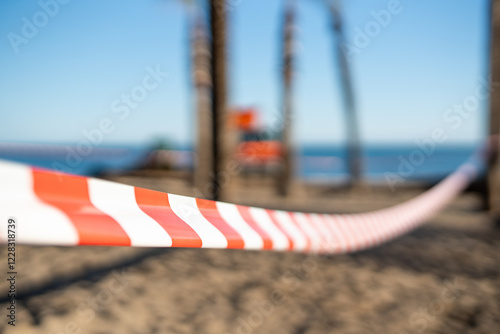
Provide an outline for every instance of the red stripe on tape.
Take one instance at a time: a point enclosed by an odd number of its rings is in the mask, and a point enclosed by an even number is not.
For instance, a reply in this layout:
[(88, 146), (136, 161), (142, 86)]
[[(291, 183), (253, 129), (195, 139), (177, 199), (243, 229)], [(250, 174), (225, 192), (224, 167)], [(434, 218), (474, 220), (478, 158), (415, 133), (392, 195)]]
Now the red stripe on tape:
[(93, 206), (90, 200), (88, 189), (87, 180), (81, 177), (62, 174), (58, 174), (41, 170), (33, 169), (33, 188), (36, 195), (44, 202), (56, 207), (67, 215), (74, 225), (78, 233), (80, 245), (100, 245), (104, 244), (120, 246), (130, 246), (130, 239), (123, 229), (116, 221)]
[(228, 243), (228, 248), (240, 249), (244, 248), (244, 242), (241, 236), (230, 226), (228, 224), (220, 214), (216, 206), (216, 202), (208, 200), (200, 199), (196, 199), (197, 206), (204, 217), (215, 226), (218, 230), (222, 232), (226, 238)]
[(135, 188), (135, 195), (137, 203), (142, 210), (162, 226), (172, 239), (172, 247), (184, 247), (201, 248), (202, 244), (202, 241), (198, 234), (186, 223), (175, 214), (171, 209), (167, 194), (141, 188)]
[(261, 237), (263, 241), (263, 249), (269, 250), (268, 249), (273, 249), (273, 243), (270, 237), (256, 222), (253, 218), (250, 213), (250, 207), (243, 206), (237, 205), (238, 210), (240, 213), (242, 217), (252, 229), (258, 233)]
[(292, 239), (292, 236), (283, 228), (281, 226), (277, 221), (275, 215), (275, 211), (273, 210), (266, 210), (269, 216), (276, 227), (287, 237), (289, 245), (288, 249), (292, 251), (294, 247), (294, 243)]

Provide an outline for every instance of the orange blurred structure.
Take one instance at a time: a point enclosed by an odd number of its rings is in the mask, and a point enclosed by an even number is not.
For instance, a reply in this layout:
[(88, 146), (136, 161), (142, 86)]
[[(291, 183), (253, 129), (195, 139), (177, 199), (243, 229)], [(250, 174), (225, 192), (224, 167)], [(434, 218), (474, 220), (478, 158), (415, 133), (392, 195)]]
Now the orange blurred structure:
[(251, 167), (264, 166), (277, 163), (281, 157), (282, 151), (282, 146), (280, 141), (268, 137), (272, 137), (258, 124), (258, 113), (256, 109), (252, 108), (246, 108), (244, 109), (238, 109), (232, 112), (230, 118), (231, 124), (239, 131), (239, 142), (236, 149), (236, 157), (240, 164)]
[(240, 162), (246, 165), (254, 166), (259, 165), (257, 166), (264, 165), (270, 163), (274, 163), (278, 161), (281, 155), (281, 143), (276, 140), (264, 140), (260, 141), (250, 141), (242, 142), (238, 145), (237, 150), (237, 157)]
[(231, 116), (232, 125), (236, 127), (238, 130), (248, 132), (257, 129), (257, 112), (251, 108), (243, 109), (233, 112)]

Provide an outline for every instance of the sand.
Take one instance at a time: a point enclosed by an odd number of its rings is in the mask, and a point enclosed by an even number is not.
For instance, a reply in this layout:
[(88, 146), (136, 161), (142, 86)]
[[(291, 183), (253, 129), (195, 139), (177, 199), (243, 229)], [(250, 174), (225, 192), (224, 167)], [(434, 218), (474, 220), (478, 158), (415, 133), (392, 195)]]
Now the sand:
[[(8, 282), (4, 279), (0, 284), (1, 333), (13, 333), (278, 333), (500, 333), (500, 229), (494, 229), (487, 214), (480, 210), (481, 202), (477, 195), (469, 193), (461, 196), (426, 225), (403, 237), (373, 249), (353, 254), (323, 256), (286, 253), (228, 250), (173, 249), (105, 247), (47, 247), (17, 246), (18, 291), (16, 327), (8, 326), (6, 316)], [(234, 197), (237, 202), (280, 208), (296, 208), (307, 211), (334, 212), (361, 212), (391, 205), (416, 195), (417, 189), (394, 192), (383, 190), (360, 191), (354, 194), (328, 190), (302, 189), (300, 194), (287, 201), (246, 188)], [(138, 176), (121, 176), (113, 179), (126, 183), (188, 195), (193, 192), (182, 181), (161, 180)], [(6, 248), (2, 245), (2, 254), (6, 254)]]

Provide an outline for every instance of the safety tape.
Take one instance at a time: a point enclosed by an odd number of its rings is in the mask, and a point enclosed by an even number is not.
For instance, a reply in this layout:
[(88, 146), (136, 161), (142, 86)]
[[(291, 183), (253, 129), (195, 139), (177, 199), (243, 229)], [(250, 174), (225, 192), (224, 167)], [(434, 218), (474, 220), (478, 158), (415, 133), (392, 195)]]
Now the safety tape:
[(388, 208), (366, 213), (352, 214), (315, 214), (275, 210), (224, 203), (165, 193), (103, 180), (60, 173), (15, 163), (0, 161), (0, 242), (7, 242), (7, 225), (10, 217), (17, 222), (16, 242), (25, 244), (74, 246), (80, 245), (155, 247), (187, 247), (220, 248), (332, 253), (352, 252), (377, 245), (402, 235), (422, 224), (447, 204), (475, 178), (481, 165), (476, 156), (431, 189), (408, 201)]

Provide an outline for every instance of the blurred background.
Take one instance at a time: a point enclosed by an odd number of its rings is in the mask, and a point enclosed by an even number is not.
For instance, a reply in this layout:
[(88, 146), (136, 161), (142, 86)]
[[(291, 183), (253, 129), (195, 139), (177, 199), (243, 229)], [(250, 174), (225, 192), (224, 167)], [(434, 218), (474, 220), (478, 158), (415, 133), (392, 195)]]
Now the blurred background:
[[(250, 0), (110, 0), (106, 1), (28, 0), (0, 2), (0, 158), (58, 171), (97, 177), (166, 192), (268, 208), (323, 213), (357, 213), (388, 207), (416, 197), (459, 167), (492, 135), (500, 134), (500, 95), (495, 86), (500, 79), (500, 2), (495, 0), (456, 1), (406, 0)], [(500, 229), (500, 196), (498, 156), (494, 150), (488, 167), (476, 183), (425, 226), (401, 238), (368, 251), (330, 256), (231, 250), (153, 249), (110, 247), (18, 247), (18, 328), (0, 322), (0, 332), (13, 333), (267, 333), (374, 333), (494, 333), (500, 328)], [(0, 284), (0, 307), (7, 307), (7, 282)]]
[[(458, 6), (451, 0), (437, 3), (398, 1), (345, 2), (312, 0), (304, 1), (253, 1), (235, 0), (223, 3), (225, 43), (224, 107), (219, 117), (232, 118), (233, 135), (223, 139), (230, 142), (229, 150), (218, 150), (234, 157), (243, 167), (268, 168), (288, 150), (294, 178), (319, 182), (345, 180), (351, 171), (348, 148), (361, 165), (358, 172), (369, 182), (386, 182), (388, 172), (396, 172), (402, 158), (408, 161), (410, 153), (432, 139), (433, 131), (443, 129), (443, 140), (406, 179), (439, 179), (453, 170), (468, 157), (487, 132), (487, 97), (465, 100), (479, 90), (488, 92), (489, 2), (485, 0), (464, 3)], [(155, 157), (170, 167), (192, 170), (197, 164), (192, 154), (197, 148), (208, 155), (200, 157), (198, 163), (211, 165), (213, 145), (209, 146), (213, 123), (222, 122), (212, 115), (212, 93), (209, 4), (202, 1), (136, 1), (68, 3), (27, 1), (2, 4), (1, 29), (5, 36), (0, 43), (3, 98), (0, 102), (2, 112), (0, 157), (91, 176), (102, 171), (129, 170), (142, 166), (151, 150), (161, 149), (172, 153)], [(106, 132), (99, 128), (104, 121)], [(205, 147), (196, 140), (205, 140)]]

